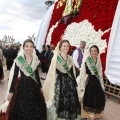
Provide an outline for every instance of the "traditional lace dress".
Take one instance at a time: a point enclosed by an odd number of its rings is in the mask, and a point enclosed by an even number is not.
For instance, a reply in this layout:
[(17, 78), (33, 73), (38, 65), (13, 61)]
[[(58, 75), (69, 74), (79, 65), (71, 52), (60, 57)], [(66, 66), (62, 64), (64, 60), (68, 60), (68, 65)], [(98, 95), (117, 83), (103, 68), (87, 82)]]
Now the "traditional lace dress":
[(88, 118), (92, 120), (96, 118), (101, 118), (102, 116), (102, 111), (104, 110), (105, 104), (105, 97), (104, 92), (100, 83), (100, 80), (94, 75), (92, 75), (92, 74), (88, 67), (86, 63), (85, 64), (86, 70), (86, 74), (88, 74), (88, 77), (86, 81), (86, 85), (83, 101), (83, 108), (82, 117), (84, 118)]
[[(47, 120), (80, 120), (80, 114), (81, 110), (79, 101), (77, 92), (76, 87), (77, 86), (75, 78), (73, 74), (73, 67), (71, 63), (71, 58), (70, 60), (69, 56), (66, 62), (68, 66), (70, 69), (70, 71), (72, 78), (66, 73), (66, 71), (62, 65), (57, 61), (56, 76), (55, 91), (54, 100), (52, 102), (52, 106), (48, 109)], [(63, 57), (62, 59), (64, 60)]]
[[(21, 71), (17, 65), (15, 64), (14, 74), (13, 76), (13, 80), (11, 85), (10, 92), (13, 93), (13, 96), (11, 100), (7, 111), (7, 115), (6, 120), (46, 120), (46, 106), (43, 95), (40, 89), (41, 89), (41, 85), (38, 73), (38, 67), (35, 71), (35, 75), (38, 83), (35, 82), (30, 76), (26, 76), (23, 71)], [(18, 75), (19, 71), (20, 70), (20, 72), (21, 76), (19, 80), (17, 80)]]

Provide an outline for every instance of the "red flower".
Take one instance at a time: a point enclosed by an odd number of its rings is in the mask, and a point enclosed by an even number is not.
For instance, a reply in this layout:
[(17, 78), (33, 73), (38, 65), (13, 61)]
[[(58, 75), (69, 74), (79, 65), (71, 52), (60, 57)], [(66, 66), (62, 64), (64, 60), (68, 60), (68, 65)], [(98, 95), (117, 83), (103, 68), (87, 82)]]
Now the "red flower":
[[(86, 19), (94, 25), (95, 30), (97, 30), (101, 29), (102, 31), (109, 30), (107, 29), (111, 28), (115, 12), (118, 1), (118, 0), (87, 0), (83, 0), (82, 5), (81, 3), (79, 15), (71, 20), (69, 24), (73, 22), (77, 22), (78, 23)], [(52, 34), (52, 44), (56, 45), (61, 38), (61, 36), (64, 32), (64, 31), (66, 28), (68, 26), (63, 23), (60, 23), (57, 28), (55, 28)], [(52, 25), (53, 25), (62, 18), (62, 15), (65, 5), (58, 9), (56, 9), (56, 6), (59, 1), (59, 0), (58, 1), (55, 5), (49, 27), (48, 32)], [(107, 47), (105, 53), (102, 54), (101, 57), (103, 68), (104, 71), (105, 69), (106, 59)], [(102, 36), (102, 39), (106, 39), (108, 44), (109, 40), (110, 31), (106, 33)], [(75, 2), (74, 3), (75, 5)]]

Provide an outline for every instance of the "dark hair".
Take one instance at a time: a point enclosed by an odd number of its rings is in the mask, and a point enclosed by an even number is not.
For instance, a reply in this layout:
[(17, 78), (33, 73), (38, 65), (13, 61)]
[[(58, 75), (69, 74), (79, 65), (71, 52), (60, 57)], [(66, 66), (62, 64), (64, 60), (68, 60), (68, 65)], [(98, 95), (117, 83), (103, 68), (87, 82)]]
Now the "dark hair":
[(41, 45), (43, 46), (41, 47), (45, 49), (45, 45)]
[(68, 40), (61, 40), (59, 44), (59, 50), (61, 48), (63, 43), (67, 42), (69, 45), (70, 47), (70, 44)]
[(87, 43), (85, 41), (81, 41), (80, 44), (84, 43), (85, 44)]
[(24, 48), (26, 43), (29, 42), (33, 44), (33, 48), (34, 46), (34, 42), (30, 39), (26, 39), (23, 44), (23, 48)]
[(50, 49), (50, 45), (46, 45), (47, 48)]
[(91, 54), (91, 49), (94, 48), (96, 48), (99, 54), (99, 49), (97, 45), (92, 45), (89, 50)]

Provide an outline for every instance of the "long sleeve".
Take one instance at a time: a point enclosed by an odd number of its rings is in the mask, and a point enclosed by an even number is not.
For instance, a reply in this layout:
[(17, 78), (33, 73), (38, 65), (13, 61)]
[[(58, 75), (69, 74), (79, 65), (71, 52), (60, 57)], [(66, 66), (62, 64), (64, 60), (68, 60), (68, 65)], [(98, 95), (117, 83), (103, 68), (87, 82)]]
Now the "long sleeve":
[(39, 87), (42, 88), (42, 86), (40, 80), (40, 79), (38, 71), (38, 66), (36, 70), (35, 69), (35, 74)]
[(14, 92), (15, 87), (18, 75), (19, 71), (19, 67), (15, 64), (14, 73), (13, 78), (9, 92), (12, 93)]
[(85, 64), (86, 70), (86, 74), (91, 75), (92, 74), (89, 69), (86, 63)]
[(73, 79), (72, 79), (75, 86), (77, 87), (77, 84), (76, 80), (73, 69), (73, 65), (70, 70), (71, 75)]
[(75, 50), (73, 53), (73, 62), (76, 67), (79, 68), (79, 64), (77, 60), (78, 58), (78, 50)]

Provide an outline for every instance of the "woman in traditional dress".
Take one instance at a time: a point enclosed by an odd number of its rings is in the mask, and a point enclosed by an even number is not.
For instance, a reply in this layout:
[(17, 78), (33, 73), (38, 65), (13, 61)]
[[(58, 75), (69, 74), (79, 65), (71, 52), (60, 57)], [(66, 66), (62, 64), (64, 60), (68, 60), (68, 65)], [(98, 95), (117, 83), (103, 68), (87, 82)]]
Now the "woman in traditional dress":
[(80, 114), (81, 110), (76, 87), (77, 87), (77, 85), (75, 77), (75, 70), (73, 62), (72, 57), (67, 54), (70, 45), (68, 40), (63, 40), (59, 42), (55, 50), (54, 51), (54, 55), (52, 59), (51, 63), (45, 82), (43, 86), (43, 91), (44, 95), (47, 105), (47, 120), (80, 120)]
[[(14, 62), (14, 64), (12, 70), (15, 70), (11, 72), (13, 73), (12, 77), (12, 81), (10, 86), (9, 93), (7, 96), (7, 100), (10, 101), (7, 111), (6, 115), (5, 120), (46, 120), (46, 106), (43, 95), (41, 89), (42, 86), (41, 85), (38, 70), (39, 61), (37, 56), (36, 56), (34, 48), (34, 44), (32, 40), (28, 39), (23, 43), (23, 50), (21, 49), (19, 54), (16, 58)], [(19, 80), (17, 80), (19, 73), (20, 75), (20, 76)]]
[(4, 76), (3, 69), (3, 63), (2, 65), (3, 58), (3, 54), (1, 48), (0, 50), (0, 81), (3, 80)]
[[(83, 103), (83, 109), (81, 115), (82, 118), (87, 119), (93, 120), (97, 118), (101, 118), (102, 117), (102, 113), (104, 109), (105, 105), (105, 99), (104, 90), (104, 86), (102, 74), (102, 68), (100, 58), (99, 52), (99, 48), (95, 45), (93, 45), (89, 50), (88, 55), (84, 56), (87, 58), (84, 58), (81, 68), (80, 76), (76, 79), (78, 80), (79, 77), (78, 85), (79, 89), (80, 90), (84, 92)], [(83, 92), (78, 92), (78, 94), (81, 94)]]

